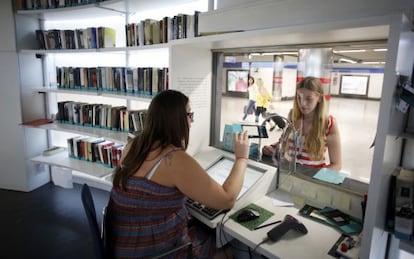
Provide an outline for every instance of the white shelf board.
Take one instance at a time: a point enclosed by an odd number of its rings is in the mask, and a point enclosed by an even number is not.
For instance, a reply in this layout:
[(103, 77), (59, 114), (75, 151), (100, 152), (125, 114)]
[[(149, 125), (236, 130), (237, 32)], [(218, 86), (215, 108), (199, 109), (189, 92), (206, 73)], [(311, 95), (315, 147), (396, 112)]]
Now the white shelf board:
[(111, 182), (112, 173), (107, 176), (103, 178), (97, 178), (89, 175), (85, 173), (76, 171), (72, 171), (72, 179), (74, 183), (83, 184), (87, 184), (92, 187), (97, 188), (102, 190), (111, 191), (112, 187), (112, 180)]
[[(105, 129), (89, 127), (73, 125), (74, 124), (66, 124), (56, 122), (50, 123), (34, 127), (47, 130), (52, 130), (71, 133), (83, 135), (87, 135), (93, 137), (99, 137), (108, 140), (116, 142), (120, 144), (124, 144), (127, 143), (127, 137), (128, 133), (124, 132), (114, 131)], [(24, 126), (27, 127), (33, 127), (31, 126)]]
[(102, 178), (112, 173), (114, 169), (112, 168), (108, 168), (102, 165), (97, 163), (84, 161), (72, 158), (69, 157), (67, 152), (64, 151), (50, 156), (39, 156), (31, 158), (30, 161), (37, 163), (46, 164), (70, 169), (82, 172), (90, 176), (98, 178)]
[(86, 90), (68, 89), (64, 89), (58, 88), (55, 86), (50, 87), (44, 86), (45, 87), (35, 88), (33, 90), (40, 93), (57, 93), (64, 94), (87, 95), (101, 96), (105, 97), (118, 98), (143, 102), (150, 103), (152, 99), (152, 96), (144, 95), (138, 95), (130, 93), (120, 92), (114, 92), (98, 90)]
[(25, 15), (37, 16), (39, 19), (60, 21), (72, 19), (83, 19), (90, 18), (92, 12), (94, 17), (107, 17), (121, 15), (125, 15), (125, 6), (123, 0), (110, 0), (108, 1), (74, 6), (58, 8), (42, 9), (22, 10), (18, 10), (16, 14)]
[(95, 53), (102, 53), (121, 54), (125, 54), (125, 47), (112, 47), (108, 48), (96, 48), (74, 49), (23, 49), (19, 50), (20, 53), (27, 54), (43, 54), (41, 55), (48, 54), (74, 54)]
[[(102, 53), (121, 54), (125, 54), (126, 51), (133, 52), (143, 52), (148, 51), (165, 49), (169, 48), (170, 43), (164, 43), (160, 44), (155, 44), (139, 46), (125, 46), (101, 48), (74, 49), (23, 49), (19, 50), (20, 53), (27, 54), (69, 54), (90, 53)], [(178, 40), (173, 40), (169, 42), (180, 41)]]
[(39, 19), (60, 21), (64, 20), (90, 18), (92, 12), (94, 17), (104, 17), (117, 16), (121, 15), (124, 16), (128, 13), (131, 14), (145, 10), (155, 10), (161, 8), (165, 8), (169, 6), (173, 7), (179, 4), (191, 3), (195, 0), (171, 0), (167, 1), (163, 0), (106, 0), (106, 1), (88, 4), (68, 7), (44, 9), (24, 10), (18, 10), (16, 14), (37, 16)]
[(152, 50), (157, 49), (155, 50), (161, 49), (165, 49), (169, 47), (170, 43), (175, 41), (177, 40), (172, 40), (167, 43), (154, 44), (138, 46), (129, 46), (124, 48), (125, 51), (135, 52), (136, 51), (141, 51)]

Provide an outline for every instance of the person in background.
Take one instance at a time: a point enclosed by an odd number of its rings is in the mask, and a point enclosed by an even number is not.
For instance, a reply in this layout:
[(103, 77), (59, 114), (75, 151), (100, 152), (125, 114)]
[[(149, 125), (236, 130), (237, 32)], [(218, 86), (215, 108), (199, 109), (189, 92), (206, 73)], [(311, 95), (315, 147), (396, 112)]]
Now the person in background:
[[(303, 165), (318, 168), (325, 167), (340, 171), (342, 165), (341, 144), (339, 131), (337, 123), (333, 116), (326, 113), (326, 102), (322, 84), (318, 78), (312, 77), (307, 77), (297, 84), (293, 108), (290, 112), (288, 118), (294, 126), (297, 132), (297, 144), (295, 148), (292, 132), (288, 134), (287, 137), (283, 158), (291, 161), (296, 151), (296, 162)], [(264, 155), (273, 155), (279, 143), (275, 143), (271, 145), (264, 146), (262, 150)], [(328, 159), (324, 158), (327, 149)]]
[[(249, 140), (246, 132), (235, 133), (234, 140), (235, 160), (232, 168), (227, 178), (222, 185), (213, 180), (191, 155), (185, 153), (189, 140), (189, 130), (194, 118), (188, 97), (178, 91), (172, 90), (166, 90), (155, 96), (149, 106), (143, 131), (127, 145), (120, 166), (115, 169), (112, 188), (108, 205), (108, 210), (111, 216), (111, 228), (112, 238), (109, 242), (113, 245), (114, 258), (126, 257), (145, 258), (154, 256), (188, 241), (193, 241), (193, 258), (225, 258), (224, 250), (216, 249), (215, 230), (209, 231), (196, 224), (191, 225), (191, 217), (185, 205), (187, 197), (215, 209), (231, 209), (242, 187), (249, 154)], [(182, 258), (184, 254), (179, 254), (176, 258)]]
[(263, 118), (265, 118), (267, 113), (266, 114), (267, 110), (268, 109), (273, 98), (273, 97), (268, 91), (264, 85), (263, 79), (259, 78), (258, 77), (256, 84), (257, 84), (256, 105), (255, 118), (255, 122), (258, 123), (259, 121), (259, 117), (261, 114)]
[(257, 90), (257, 86), (255, 83), (254, 77), (253, 77), (249, 75), (248, 78), (248, 89), (247, 87), (248, 93), (248, 103), (245, 107), (244, 116), (243, 115), (242, 121), (245, 121), (249, 113), (249, 112), (254, 111), (252, 112), (253, 114), (256, 110), (256, 100)]

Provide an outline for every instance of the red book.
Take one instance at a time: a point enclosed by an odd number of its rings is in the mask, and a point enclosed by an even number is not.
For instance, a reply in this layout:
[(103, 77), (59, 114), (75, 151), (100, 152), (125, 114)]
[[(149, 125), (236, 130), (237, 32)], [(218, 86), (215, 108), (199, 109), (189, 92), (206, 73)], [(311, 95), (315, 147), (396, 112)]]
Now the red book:
[(53, 123), (53, 119), (39, 119), (35, 120), (27, 122), (22, 123), (21, 125), (30, 126), (38, 126), (50, 123)]

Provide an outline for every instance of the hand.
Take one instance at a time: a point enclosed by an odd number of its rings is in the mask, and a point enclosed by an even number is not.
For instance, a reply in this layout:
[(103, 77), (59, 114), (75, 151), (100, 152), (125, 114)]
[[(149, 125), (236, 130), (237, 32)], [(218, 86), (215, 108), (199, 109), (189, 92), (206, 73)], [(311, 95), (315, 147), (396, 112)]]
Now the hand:
[(236, 158), (247, 158), (248, 160), (249, 154), (250, 140), (248, 137), (247, 131), (242, 131), (244, 132), (240, 132), (234, 133), (234, 151)]
[(273, 155), (278, 147), (278, 143), (273, 143), (275, 144), (267, 145), (263, 146), (262, 150), (262, 154), (268, 156), (273, 156)]

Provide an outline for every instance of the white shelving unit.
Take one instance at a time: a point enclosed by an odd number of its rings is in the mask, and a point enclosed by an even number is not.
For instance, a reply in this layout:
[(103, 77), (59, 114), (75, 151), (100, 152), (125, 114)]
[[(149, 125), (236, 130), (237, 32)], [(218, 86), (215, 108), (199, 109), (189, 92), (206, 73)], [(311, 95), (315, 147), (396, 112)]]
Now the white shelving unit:
[[(33, 76), (37, 80), (29, 80), (21, 82), (22, 91), (28, 95), (23, 105), (23, 121), (29, 121), (40, 118), (49, 117), (57, 112), (57, 102), (64, 100), (85, 100), (89, 103), (100, 103), (125, 106), (129, 109), (146, 109), (151, 101), (151, 96), (105, 91), (97, 91), (57, 88), (55, 80), (55, 67), (68, 66), (80, 67), (86, 66), (159, 67), (170, 67), (169, 88), (181, 90), (191, 98), (192, 95), (205, 98), (192, 102), (197, 114), (208, 114), (210, 109), (210, 94), (208, 89), (211, 75), (211, 57), (198, 61), (199, 67), (194, 68), (192, 62), (198, 60), (199, 54), (210, 55), (209, 48), (205, 48), (201, 51), (198, 47), (190, 58), (186, 52), (180, 52), (187, 39), (177, 40), (177, 48), (172, 41), (167, 43), (130, 47), (125, 47), (125, 25), (130, 22), (133, 16), (145, 10), (156, 10), (161, 7), (165, 10), (176, 5), (191, 5), (202, 1), (176, 0), (167, 2), (158, 0), (149, 1), (110, 0), (102, 2), (65, 8), (30, 10), (18, 10), (15, 14), (15, 18), (18, 29), (17, 34), (17, 52), (21, 61), (21, 73), (30, 67)], [(36, 127), (25, 126), (25, 132), (33, 132), (35, 138), (42, 136), (42, 145), (36, 147), (28, 159), (36, 168), (40, 168), (37, 164), (43, 164), (65, 168), (72, 170), (74, 180), (91, 182), (95, 180), (98, 185), (105, 183), (103, 188), (108, 189), (107, 183), (110, 182), (110, 175), (113, 169), (106, 168), (99, 164), (69, 158), (67, 153), (63, 152), (52, 156), (41, 156), (42, 150), (54, 145), (65, 146), (65, 136), (71, 134), (102, 138), (122, 144), (127, 143), (127, 133), (97, 128), (73, 125), (56, 122)], [(108, 27), (107, 20), (114, 20), (114, 25), (109, 27), (117, 28), (117, 47), (93, 49), (51, 49), (45, 50), (37, 48), (36, 29), (75, 29), (85, 20), (84, 28), (97, 25), (95, 20), (90, 24), (90, 18), (103, 20)], [(203, 122), (193, 130), (192, 135), (197, 139), (206, 139), (201, 143), (208, 147), (209, 122)], [(38, 108), (36, 113), (30, 114), (30, 107), (35, 104)], [(189, 151), (196, 152), (200, 146), (198, 142), (195, 148), (190, 147)], [(182, 64), (181, 60), (188, 60), (190, 64)], [(138, 21), (155, 17), (141, 17)], [(101, 54), (110, 56), (101, 59)], [(177, 56), (175, 61), (170, 60), (173, 56)], [(193, 74), (189, 76), (187, 72), (192, 70)], [(172, 13), (163, 15), (171, 17)], [(201, 83), (203, 88), (197, 89)], [(176, 69), (178, 66), (185, 70)]]

